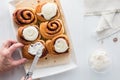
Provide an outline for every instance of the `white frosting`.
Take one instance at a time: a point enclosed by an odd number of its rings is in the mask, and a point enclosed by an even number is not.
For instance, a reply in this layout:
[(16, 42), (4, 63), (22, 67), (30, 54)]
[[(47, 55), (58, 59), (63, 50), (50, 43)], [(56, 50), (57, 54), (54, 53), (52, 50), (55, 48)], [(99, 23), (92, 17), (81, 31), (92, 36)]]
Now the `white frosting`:
[(41, 10), (41, 13), (38, 13), (38, 15), (41, 15), (39, 16), (43, 15), (46, 20), (49, 20), (56, 15), (57, 11), (57, 9), (58, 9), (56, 4), (54, 3), (47, 3), (44, 5), (43, 6)]
[(29, 40), (27, 41), (32, 41), (36, 40), (39, 34), (38, 30), (33, 26), (29, 26), (23, 30), (23, 35), (24, 39)]
[(106, 54), (106, 52), (102, 50), (99, 50), (97, 51), (91, 55), (90, 60), (89, 58), (89, 63), (92, 69), (96, 70), (94, 71), (99, 71), (99, 72), (103, 71), (107, 69), (111, 62), (110, 57), (109, 57), (107, 52)]
[(67, 43), (65, 39), (61, 38), (60, 38), (56, 40), (54, 45), (55, 49), (56, 52), (60, 53), (64, 52), (69, 48)]
[(28, 52), (32, 55), (36, 55), (36, 54), (39, 50), (39, 54), (41, 57), (43, 49), (45, 48), (43, 44), (40, 42), (36, 42), (35, 44), (31, 44), (28, 49)]

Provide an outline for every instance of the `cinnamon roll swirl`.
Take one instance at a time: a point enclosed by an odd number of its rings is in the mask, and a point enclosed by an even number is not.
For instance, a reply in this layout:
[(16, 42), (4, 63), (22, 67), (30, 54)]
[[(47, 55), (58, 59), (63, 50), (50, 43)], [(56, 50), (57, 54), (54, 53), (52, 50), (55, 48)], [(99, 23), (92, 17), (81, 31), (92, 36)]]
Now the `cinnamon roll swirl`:
[(22, 56), (26, 58), (31, 60), (32, 59), (33, 59), (36, 54), (38, 50), (42, 50), (41, 57), (39, 58), (42, 58), (46, 56), (48, 52), (46, 46), (45, 47), (45, 42), (43, 40), (39, 40), (35, 42), (24, 46), (22, 49)]
[(27, 26), (19, 27), (18, 30), (18, 35), (17, 36), (19, 41), (24, 44), (30, 44), (30, 43), (35, 41), (39, 39), (40, 39), (41, 35), (40, 35), (38, 26), (36, 25), (25, 25)]
[(46, 21), (56, 19), (58, 19), (60, 15), (60, 12), (56, 3), (54, 2), (43, 2), (45, 3), (40, 3), (36, 8), (36, 12), (37, 18), (41, 21)]
[(13, 19), (15, 23), (21, 26), (31, 24), (35, 24), (37, 22), (37, 18), (34, 11), (31, 9), (20, 9), (16, 10), (13, 14)]
[(70, 44), (67, 36), (65, 35), (59, 35), (55, 37), (51, 40), (47, 40), (46, 43), (47, 48), (49, 52), (50, 53), (59, 55), (60, 54), (69, 53), (70, 48)]
[(44, 22), (40, 24), (40, 32), (43, 37), (47, 39), (51, 39), (56, 36), (64, 33), (64, 30), (62, 21), (59, 19), (51, 21), (48, 22)]

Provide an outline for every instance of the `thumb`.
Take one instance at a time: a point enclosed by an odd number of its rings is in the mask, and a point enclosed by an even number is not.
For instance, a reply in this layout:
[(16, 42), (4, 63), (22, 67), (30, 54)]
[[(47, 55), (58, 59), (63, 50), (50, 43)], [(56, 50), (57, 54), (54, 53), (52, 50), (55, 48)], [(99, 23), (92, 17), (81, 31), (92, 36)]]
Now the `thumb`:
[(26, 61), (27, 63), (27, 59), (25, 58), (21, 58), (23, 59), (15, 60), (12, 62), (13, 67), (14, 66), (18, 66), (25, 63)]
[[(32, 77), (31, 77), (26, 80), (32, 80)], [(22, 77), (21, 80), (24, 80), (26, 78)]]

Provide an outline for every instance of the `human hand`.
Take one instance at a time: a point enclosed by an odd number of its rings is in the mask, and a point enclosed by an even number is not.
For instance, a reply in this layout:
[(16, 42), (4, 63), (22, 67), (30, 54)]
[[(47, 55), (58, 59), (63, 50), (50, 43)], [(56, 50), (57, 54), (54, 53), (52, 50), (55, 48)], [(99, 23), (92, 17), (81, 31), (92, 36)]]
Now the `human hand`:
[[(32, 80), (31, 76), (30, 78), (26, 79), (28, 80)], [(20, 80), (24, 80), (25, 78), (24, 77)]]
[(17, 42), (13, 40), (7, 40), (7, 41), (3, 43), (2, 47), (0, 49), (0, 72), (2, 72), (12, 69), (10, 68), (14, 68), (14, 67), (22, 64), (26, 62), (27, 60), (28, 59), (24, 58), (18, 60), (14, 60), (12, 57), (12, 55), (17, 48), (23, 47), (23, 44)]

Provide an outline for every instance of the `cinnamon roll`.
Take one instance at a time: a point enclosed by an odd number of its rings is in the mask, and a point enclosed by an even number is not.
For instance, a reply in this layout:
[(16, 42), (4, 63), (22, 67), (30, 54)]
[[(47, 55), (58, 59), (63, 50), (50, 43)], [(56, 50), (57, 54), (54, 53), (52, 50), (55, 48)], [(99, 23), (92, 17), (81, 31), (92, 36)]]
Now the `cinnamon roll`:
[(42, 36), (47, 39), (51, 39), (56, 36), (64, 33), (64, 30), (62, 21), (59, 19), (51, 21), (41, 23), (40, 26), (40, 31)]
[(35, 41), (39, 39), (40, 39), (41, 35), (40, 35), (38, 26), (36, 25), (25, 25), (27, 26), (19, 27), (18, 30), (18, 35), (17, 36), (19, 41), (24, 44), (30, 44), (30, 43)]
[(51, 40), (47, 40), (46, 43), (47, 48), (49, 52), (50, 53), (59, 55), (60, 54), (69, 53), (70, 45), (68, 38), (66, 35), (59, 35), (55, 37)]
[(13, 19), (15, 23), (21, 26), (31, 24), (35, 24), (37, 22), (37, 18), (34, 11), (31, 9), (20, 9), (16, 10), (13, 14)]
[(46, 21), (55, 19), (59, 18), (60, 14), (60, 10), (59, 12), (58, 7), (56, 3), (54, 2), (43, 2), (45, 3), (40, 3), (36, 8), (36, 12), (37, 18), (41, 21)]
[(28, 59), (33, 59), (39, 49), (40, 50), (42, 51), (40, 55), (42, 56), (39, 58), (42, 58), (46, 56), (48, 52), (46, 46), (45, 47), (45, 42), (42, 40), (38, 40), (40, 41), (37, 41), (33, 43), (26, 45), (22, 48), (22, 56)]

